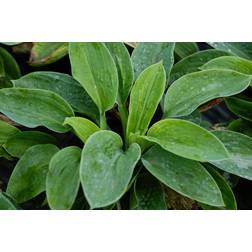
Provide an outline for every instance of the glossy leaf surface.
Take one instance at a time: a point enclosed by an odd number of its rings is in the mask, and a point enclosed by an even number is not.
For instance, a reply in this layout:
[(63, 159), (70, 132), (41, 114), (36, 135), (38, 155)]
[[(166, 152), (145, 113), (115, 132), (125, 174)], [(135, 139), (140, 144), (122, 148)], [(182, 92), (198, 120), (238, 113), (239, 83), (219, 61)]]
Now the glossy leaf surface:
[(99, 119), (99, 112), (97, 107), (94, 103), (90, 97), (80, 84), (69, 75), (61, 73), (55, 72), (50, 72), (44, 71), (42, 72), (33, 72), (28, 74), (17, 80), (13, 81), (15, 87), (22, 88), (42, 89), (51, 91), (56, 93), (66, 100), (72, 107), (76, 111), (89, 116), (94, 119)]
[(118, 90), (118, 102), (124, 104), (126, 101), (133, 83), (133, 68), (131, 62), (130, 56), (128, 51), (124, 44), (120, 42), (109, 42), (105, 44), (108, 48), (113, 58), (117, 68), (118, 74), (119, 83)]
[(169, 42), (159, 42), (161, 43), (155, 42), (142, 42), (144, 43), (139, 43), (135, 49), (134, 50), (131, 57), (134, 70), (134, 75), (135, 79), (137, 79), (141, 72), (151, 65), (152, 65), (161, 61), (163, 61), (163, 64), (165, 69), (167, 80), (168, 80), (170, 73), (172, 67), (174, 62), (174, 53), (175, 43)]
[(239, 93), (246, 89), (249, 85), (252, 78), (251, 76), (244, 75), (234, 71), (228, 70), (204, 70), (204, 71), (187, 74), (176, 81), (171, 85), (166, 94), (165, 99), (164, 109), (166, 117), (174, 117), (185, 116), (193, 112), (196, 108), (205, 103), (213, 99), (220, 97), (225, 97), (234, 95)]
[(110, 131), (100, 131), (93, 134), (87, 141), (82, 152), (82, 155), (80, 169), (80, 175), (81, 181), (86, 198), (92, 208), (105, 207), (119, 200), (126, 191), (133, 173), (134, 168), (140, 157), (141, 153), (140, 147), (135, 143), (131, 145), (125, 152), (122, 149), (123, 143), (119, 135)]
[(12, 201), (5, 193), (1, 192), (0, 193), (0, 210), (15, 210), (17, 209), (15, 205)]
[(196, 43), (192, 42), (176, 42), (175, 49), (175, 54), (177, 55), (181, 58), (187, 57), (188, 56), (198, 51), (199, 48), (198, 47)]
[(81, 155), (81, 149), (75, 146), (71, 146), (63, 149), (56, 153), (52, 158), (49, 165), (49, 169), (46, 180), (46, 193), (48, 202), (51, 209), (63, 210), (64, 209), (71, 209), (77, 195), (80, 183), (79, 172), (80, 161)]
[(45, 190), (45, 186), (47, 173), (50, 160), (55, 153), (59, 150), (55, 145), (47, 144), (41, 145), (35, 145), (28, 149), (18, 162), (15, 167), (8, 182), (7, 193), (15, 199), (19, 203), (27, 201), (33, 198)]
[(149, 130), (146, 137), (142, 137), (152, 142), (159, 144), (164, 149), (182, 157), (199, 161), (203, 162), (211, 160), (221, 160), (230, 157), (226, 149), (219, 139), (209, 131), (191, 122), (183, 120), (177, 119), (166, 119), (158, 122), (153, 125)]
[(12, 137), (19, 132), (19, 129), (1, 120), (0, 121), (0, 145), (4, 144), (8, 139)]
[(106, 46), (102, 43), (89, 43), (70, 43), (69, 50), (72, 72), (73, 77), (81, 84), (93, 100), (99, 109), (102, 115), (106, 111), (112, 108), (115, 103), (117, 97), (118, 89), (118, 80), (117, 69), (113, 59), (109, 51)]
[(216, 161), (211, 163), (220, 169), (225, 171), (247, 179), (252, 180), (252, 138), (242, 134), (236, 132), (228, 131), (214, 131), (213, 133), (223, 142), (230, 154), (230, 158), (226, 160)]
[(68, 103), (62, 98), (58, 95), (50, 91), (44, 90), (33, 89), (17, 88), (8, 88), (0, 90), (0, 111), (8, 117), (14, 121), (18, 123), (27, 127), (32, 128), (39, 126), (44, 126), (52, 130), (61, 133), (66, 132), (69, 130), (62, 125), (66, 117), (74, 116), (72, 109)]
[(101, 130), (100, 129), (98, 126), (89, 120), (84, 118), (78, 117), (68, 117), (70, 118), (66, 118), (64, 122), (64, 125), (68, 125), (71, 126), (75, 134), (85, 143), (89, 137), (91, 135), (97, 131)]
[(56, 138), (46, 133), (37, 131), (22, 131), (24, 132), (19, 132), (12, 137), (8, 139), (4, 145), (5, 150), (12, 156), (15, 157), (19, 157), (19, 158), (24, 154), (26, 150), (32, 146), (39, 144), (47, 144), (51, 143), (52, 144), (56, 144), (57, 142)]
[(130, 133), (137, 133), (141, 135), (145, 134), (148, 128), (150, 122), (155, 112), (160, 101), (165, 88), (165, 72), (162, 63), (157, 63), (149, 67), (142, 72), (136, 81), (132, 89), (130, 97), (129, 114), (128, 122), (127, 127), (127, 136), (129, 137)]
[(145, 167), (149, 172), (163, 183), (174, 190), (181, 194), (194, 200), (215, 206), (224, 206), (221, 193), (215, 181), (202, 165), (198, 162), (186, 159), (183, 158), (166, 151), (158, 146), (153, 146), (148, 152), (143, 155), (142, 160)]

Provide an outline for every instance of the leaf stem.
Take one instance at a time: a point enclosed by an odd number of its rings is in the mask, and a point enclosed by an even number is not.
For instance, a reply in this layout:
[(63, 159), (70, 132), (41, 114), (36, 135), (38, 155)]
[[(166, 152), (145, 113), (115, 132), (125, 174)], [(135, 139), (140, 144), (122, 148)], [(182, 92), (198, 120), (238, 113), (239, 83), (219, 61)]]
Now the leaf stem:
[(100, 115), (100, 127), (102, 130), (106, 130), (107, 129), (107, 125), (106, 120), (105, 112), (101, 112)]
[(119, 111), (122, 124), (123, 130), (124, 139), (126, 142), (126, 132), (127, 124), (128, 116), (128, 112), (125, 104), (119, 103), (118, 105), (118, 109)]

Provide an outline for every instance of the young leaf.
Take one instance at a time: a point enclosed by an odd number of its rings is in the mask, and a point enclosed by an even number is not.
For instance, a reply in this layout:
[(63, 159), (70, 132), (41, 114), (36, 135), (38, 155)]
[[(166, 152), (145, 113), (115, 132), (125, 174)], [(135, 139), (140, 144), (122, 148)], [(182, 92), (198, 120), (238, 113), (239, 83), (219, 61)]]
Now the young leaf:
[[(225, 207), (220, 208), (222, 209), (231, 210), (237, 210), (237, 205), (236, 200), (231, 188), (228, 183), (224, 178), (224, 177), (219, 174), (218, 171), (209, 165), (206, 166), (207, 170), (211, 175), (214, 179), (218, 186), (222, 194), (223, 202), (224, 200)], [(221, 209), (216, 207), (206, 205), (203, 205), (202, 208), (208, 210)]]
[(118, 102), (124, 104), (125, 104), (133, 83), (133, 68), (131, 62), (130, 56), (128, 51), (124, 44), (120, 42), (107, 42), (106, 45), (110, 52), (113, 58), (117, 68), (118, 74), (119, 83), (118, 96)]
[(162, 187), (159, 181), (154, 178), (153, 176), (148, 173), (143, 173), (145, 174), (140, 174), (137, 178), (134, 184), (134, 190), (131, 195), (130, 203), (130, 207), (131, 209), (140, 210), (163, 210), (167, 209), (167, 207), (165, 201), (165, 195)]
[(46, 180), (46, 193), (48, 202), (51, 209), (56, 209), (60, 210), (65, 209), (71, 209), (77, 195), (80, 183), (79, 172), (80, 161), (81, 155), (81, 149), (75, 146), (71, 146), (63, 149), (56, 153), (52, 158), (49, 165), (49, 169)]
[(35, 66), (41, 66), (45, 65), (50, 64), (60, 59), (66, 55), (67, 55), (68, 51), (68, 43), (64, 42), (35, 42), (33, 47), (31, 51), (30, 59), (29, 60), (30, 65)]
[(244, 59), (239, 57), (233, 56), (224, 56), (217, 58), (213, 59), (205, 64), (201, 67), (202, 70), (217, 69), (227, 69), (239, 72), (244, 74), (251, 75), (252, 75), (252, 61)]
[(230, 97), (225, 99), (226, 104), (229, 110), (240, 117), (250, 121), (252, 121), (252, 102), (251, 102), (241, 99), (234, 97)]
[(164, 68), (166, 73), (166, 77), (168, 81), (170, 73), (170, 72), (174, 62), (174, 53), (175, 43), (169, 42), (159, 42), (161, 43), (153, 42), (154, 43), (146, 42), (142, 42), (144, 43), (139, 43), (135, 49), (134, 50), (131, 57), (134, 70), (134, 78), (137, 79), (141, 72), (142, 73), (148, 66), (152, 65), (161, 61), (163, 61)]
[(181, 60), (174, 65), (171, 71), (169, 83), (171, 83), (178, 79), (182, 76), (186, 74), (199, 71), (199, 68), (207, 62), (215, 58), (226, 55), (230, 55), (228, 53), (221, 51), (213, 49), (209, 49), (209, 50), (200, 51), (186, 57)]
[(122, 150), (123, 143), (119, 135), (110, 131), (98, 131), (89, 137), (83, 149), (80, 168), (80, 175), (81, 181), (86, 198), (92, 208), (105, 207), (119, 200), (126, 191), (133, 173), (134, 168), (138, 161), (141, 155), (140, 147), (135, 143), (133, 144), (124, 152)]
[(66, 100), (72, 107), (75, 111), (86, 115), (96, 120), (99, 118), (99, 112), (97, 107), (87, 93), (80, 84), (69, 75), (61, 73), (55, 72), (48, 72), (45, 71), (41, 72), (33, 72), (26, 75), (17, 80), (12, 81), (15, 87), (22, 88), (43, 89), (51, 91), (56, 93)]
[(184, 58), (192, 54), (197, 52), (199, 49), (196, 43), (192, 42), (176, 42), (175, 49), (175, 54), (180, 58)]
[(1, 192), (0, 192), (0, 210), (17, 210), (16, 206), (15, 205), (10, 198), (11, 197), (8, 197), (5, 193)]
[(12, 137), (8, 139), (4, 145), (3, 144), (4, 148), (11, 156), (20, 158), (25, 152), (26, 150), (32, 146), (40, 144), (47, 144), (51, 143), (52, 144), (56, 144), (57, 142), (56, 138), (46, 133), (37, 131), (22, 131), (24, 132), (19, 132)]
[(179, 119), (166, 119), (158, 122), (153, 125), (149, 130), (146, 137), (142, 137), (147, 140), (158, 144), (164, 149), (182, 157), (195, 160), (204, 162), (214, 160), (222, 160), (228, 158), (229, 154), (224, 146), (218, 138), (210, 132), (194, 123), (187, 121)]
[(68, 125), (72, 127), (75, 134), (85, 143), (89, 137), (91, 135), (97, 131), (101, 130), (100, 129), (98, 126), (89, 120), (84, 118), (78, 117), (68, 117), (70, 118), (66, 118), (64, 122), (64, 125)]
[(22, 203), (29, 200), (33, 198), (45, 190), (45, 185), (46, 177), (50, 160), (55, 153), (60, 150), (54, 145), (50, 144), (44, 144), (42, 145), (36, 145), (29, 148), (24, 154), (18, 162), (15, 167), (12, 173), (8, 183), (7, 189), (7, 193), (15, 199), (18, 203)]
[(161, 62), (148, 67), (142, 72), (136, 81), (132, 89), (130, 97), (129, 114), (128, 122), (127, 127), (127, 137), (129, 137), (130, 133), (138, 133), (141, 135), (145, 134), (148, 128), (150, 122), (155, 112), (160, 101), (165, 88), (165, 71)]
[(238, 119), (233, 121), (228, 125), (227, 129), (231, 131), (235, 131), (249, 136), (252, 137), (252, 122), (246, 121), (242, 119)]
[(242, 134), (236, 132), (228, 131), (212, 131), (224, 144), (230, 154), (230, 158), (225, 160), (215, 161), (211, 161), (210, 163), (222, 170), (250, 180), (252, 180), (252, 138)]
[(109, 51), (106, 46), (102, 43), (86, 43), (70, 43), (69, 52), (72, 70), (72, 74), (75, 79), (78, 80), (93, 100), (99, 109), (101, 114), (104, 114), (104, 112), (112, 108), (115, 103), (117, 97), (118, 87), (118, 80), (117, 69), (113, 59)]
[(4, 144), (7, 140), (15, 135), (19, 132), (19, 129), (1, 120), (0, 121), (0, 145)]
[(193, 112), (196, 108), (205, 103), (213, 99), (220, 97), (225, 97), (234, 95), (239, 93), (246, 89), (249, 85), (252, 77), (234, 71), (228, 70), (204, 70), (204, 71), (192, 73), (186, 75), (177, 80), (171, 85), (166, 94), (165, 99), (164, 109), (166, 117), (174, 117), (185, 116)]
[(248, 59), (252, 59), (252, 43), (248, 42), (211, 42), (210, 45), (215, 48), (229, 53), (240, 57)]
[(177, 156), (171, 153), (166, 151), (160, 147), (156, 145), (143, 155), (142, 160), (144, 166), (149, 172), (163, 183), (177, 192), (185, 196), (203, 203), (214, 206), (224, 206), (221, 193), (216, 183), (212, 177), (200, 163)]
[(7, 88), (0, 90), (0, 111), (8, 117), (14, 121), (18, 123), (27, 127), (32, 128), (39, 126), (44, 126), (51, 130), (61, 133), (67, 132), (69, 130), (62, 125), (66, 117), (74, 116), (74, 112), (70, 106), (65, 100), (55, 93), (45, 90), (34, 89), (16, 88)]
[(4, 69), (5, 76), (10, 79), (18, 79), (21, 75), (21, 73), (18, 65), (16, 61), (10, 53), (4, 49), (0, 47), (0, 58), (2, 61)]

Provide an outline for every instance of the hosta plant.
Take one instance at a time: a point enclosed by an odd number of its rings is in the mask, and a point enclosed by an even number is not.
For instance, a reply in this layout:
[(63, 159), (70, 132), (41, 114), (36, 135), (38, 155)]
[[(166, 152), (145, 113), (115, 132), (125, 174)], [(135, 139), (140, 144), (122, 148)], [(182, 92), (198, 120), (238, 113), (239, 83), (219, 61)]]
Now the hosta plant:
[[(0, 157), (11, 165), (8, 178), (0, 193), (0, 209), (195, 209), (237, 209), (237, 204), (232, 189), (231, 177), (252, 180), (252, 101), (251, 94), (252, 72), (252, 43), (209, 43), (209, 49), (200, 51), (196, 43), (175, 43), (171, 42), (153, 43), (86, 43), (33, 43), (33, 45), (4, 43), (0, 49)], [(217, 126), (206, 121), (202, 115), (213, 106), (221, 103), (225, 105), (236, 119)], [(55, 62), (65, 56), (70, 59), (71, 74), (45, 70), (39, 67)], [(24, 74), (10, 52), (12, 47), (14, 52), (30, 53), (29, 63), (34, 70)]]

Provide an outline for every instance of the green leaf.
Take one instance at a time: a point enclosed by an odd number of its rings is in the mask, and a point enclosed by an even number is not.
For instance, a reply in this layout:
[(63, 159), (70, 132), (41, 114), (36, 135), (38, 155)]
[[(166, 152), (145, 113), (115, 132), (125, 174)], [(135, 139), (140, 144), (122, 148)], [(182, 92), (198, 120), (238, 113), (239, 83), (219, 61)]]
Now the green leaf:
[(248, 59), (252, 59), (252, 43), (248, 42), (211, 42), (210, 45), (215, 48), (229, 53), (240, 57)]
[(29, 60), (29, 64), (33, 66), (41, 66), (53, 63), (65, 56), (68, 52), (68, 43), (64, 42), (35, 42), (31, 51), (30, 59)]
[(167, 207), (165, 201), (165, 195), (162, 187), (159, 181), (154, 178), (153, 176), (148, 173), (143, 173), (145, 174), (140, 174), (137, 178), (134, 184), (134, 190), (131, 196), (131, 204), (130, 208), (132, 209), (141, 210), (163, 210), (167, 209)]
[(17, 88), (8, 88), (0, 90), (0, 111), (8, 117), (14, 121), (18, 123), (27, 127), (32, 128), (39, 126), (44, 126), (51, 130), (61, 133), (67, 132), (69, 130), (62, 125), (66, 117), (74, 116), (72, 109), (68, 103), (62, 98), (58, 95), (50, 91), (44, 90), (33, 89)]
[(4, 144), (7, 140), (15, 135), (19, 132), (19, 129), (1, 120), (0, 121), (0, 145)]
[(17, 210), (16, 206), (15, 205), (11, 199), (6, 194), (2, 192), (0, 192), (0, 210)]
[(225, 99), (225, 102), (229, 110), (240, 117), (250, 121), (252, 121), (252, 102), (247, 101), (239, 98), (234, 97), (230, 97)]
[(143, 164), (149, 172), (163, 183), (177, 192), (185, 196), (198, 201), (209, 205), (218, 206), (224, 206), (221, 193), (215, 181), (202, 165), (198, 162), (182, 158), (164, 150), (158, 146), (153, 146), (148, 152), (143, 155), (142, 160)]
[[(228, 183), (224, 178), (224, 177), (219, 174), (218, 171), (209, 165), (206, 167), (208, 171), (214, 179), (218, 186), (222, 194), (222, 197), (225, 205), (226, 206), (221, 208), (222, 209), (231, 210), (237, 210), (237, 205), (236, 200), (231, 188)], [(220, 208), (215, 207), (213, 206), (203, 205), (203, 209), (207, 210), (221, 209)]]
[(136, 143), (132, 144), (125, 152), (122, 149), (123, 143), (119, 135), (110, 131), (98, 131), (89, 137), (83, 149), (80, 168), (80, 175), (81, 181), (86, 198), (92, 208), (105, 207), (119, 200), (126, 191), (133, 173), (134, 168), (138, 161), (141, 155), (141, 149)]
[(73, 77), (78, 80), (93, 100), (99, 109), (101, 114), (110, 109), (114, 106), (117, 97), (118, 89), (118, 80), (117, 69), (113, 59), (109, 51), (106, 46), (102, 43), (70, 43), (69, 50), (72, 72)]
[(32, 146), (39, 144), (47, 144), (51, 143), (52, 144), (56, 144), (57, 142), (56, 138), (46, 133), (37, 131), (22, 131), (24, 132), (19, 132), (12, 137), (8, 139), (4, 145), (5, 150), (11, 155), (11, 156), (20, 158), (25, 152), (26, 150)]
[(129, 114), (128, 122), (127, 127), (127, 137), (129, 137), (130, 133), (137, 133), (141, 135), (145, 134), (148, 128), (150, 122), (157, 108), (163, 94), (165, 87), (165, 71), (162, 63), (158, 63), (148, 67), (142, 72), (136, 81), (132, 89), (130, 97)]
[(98, 126), (89, 120), (84, 118), (78, 117), (68, 117), (70, 118), (66, 118), (64, 122), (64, 125), (68, 125), (71, 126), (75, 134), (85, 143), (89, 137), (90, 136), (97, 131), (101, 130), (100, 129)]
[(213, 133), (222, 141), (230, 154), (230, 158), (226, 160), (215, 161), (211, 161), (210, 163), (222, 170), (250, 180), (252, 180), (252, 138), (242, 134), (236, 132), (228, 131), (214, 131)]
[(19, 88), (23, 88), (42, 89), (51, 91), (56, 93), (66, 100), (72, 107), (76, 112), (82, 113), (94, 119), (99, 119), (99, 112), (97, 107), (87, 93), (79, 83), (70, 76), (62, 73), (52, 72), (42, 71), (44, 72), (33, 72), (28, 74), (17, 80), (13, 81), (14, 86)]
[(142, 42), (144, 43), (139, 43), (135, 49), (134, 50), (131, 57), (134, 70), (134, 76), (136, 80), (140, 74), (141, 73), (149, 66), (159, 62), (162, 61), (165, 69), (167, 82), (168, 81), (171, 69), (173, 65), (174, 61), (174, 53), (175, 43), (171, 42), (159, 42), (161, 43), (153, 42), (154, 43), (146, 42)]
[[(7, 51), (4, 49), (0, 47), (0, 59), (2, 60), (5, 76), (10, 79), (16, 79), (20, 77), (21, 75), (21, 73), (18, 65), (16, 61), (12, 55)], [(3, 69), (2, 70), (3, 72)]]
[(246, 89), (249, 85), (252, 78), (251, 76), (244, 75), (234, 71), (228, 70), (204, 70), (204, 71), (192, 73), (185, 75), (173, 83), (168, 90), (166, 94), (165, 99), (164, 109), (166, 117), (176, 117), (189, 115), (191, 113), (198, 107), (203, 104), (213, 99), (220, 97), (225, 97), (234, 95), (239, 93)]
[(158, 144), (164, 149), (182, 157), (199, 161), (203, 162), (213, 160), (222, 160), (228, 158), (229, 154), (224, 146), (218, 138), (210, 132), (194, 123), (187, 121), (179, 119), (166, 119), (158, 122), (153, 125), (149, 130), (146, 137), (142, 137), (147, 140)]
[(217, 58), (213, 59), (205, 64), (201, 67), (202, 70), (217, 69), (227, 69), (239, 72), (244, 74), (251, 75), (252, 75), (252, 61), (244, 59), (239, 57), (233, 56), (224, 56)]
[(81, 156), (81, 149), (75, 146), (71, 146), (63, 149), (56, 153), (52, 158), (49, 165), (49, 169), (46, 180), (46, 193), (48, 202), (51, 209), (56, 209), (60, 210), (65, 209), (71, 209), (77, 195), (80, 183), (79, 173), (79, 169)]
[(119, 83), (118, 96), (118, 103), (126, 104), (125, 103), (126, 101), (131, 89), (133, 82), (133, 68), (131, 62), (130, 56), (128, 51), (124, 44), (120, 42), (107, 42), (106, 45), (110, 52), (113, 58), (117, 68), (118, 74)]
[(45, 190), (46, 175), (47, 175), (49, 163), (52, 157), (59, 149), (55, 145), (49, 144), (44, 144), (42, 145), (36, 145), (29, 148), (24, 154), (18, 162), (15, 167), (12, 173), (8, 183), (7, 189), (7, 193), (15, 199), (18, 203), (22, 203), (29, 200), (33, 198)]
[(2, 157), (8, 160), (12, 160), (12, 158), (9, 154), (3, 147), (4, 146), (0, 146), (0, 159)]
[(200, 51), (186, 57), (181, 60), (174, 65), (171, 71), (169, 84), (170, 83), (171, 83), (178, 79), (182, 76), (186, 74), (199, 71), (199, 68), (211, 59), (226, 55), (230, 55), (228, 53), (221, 51), (213, 49), (209, 49), (209, 50)]
[(179, 56), (180, 58), (184, 58), (194, 53), (196, 53), (199, 49), (196, 43), (194, 42), (176, 42), (175, 49), (175, 54)]
[(229, 129), (227, 130), (239, 132), (241, 133), (249, 136), (252, 137), (252, 122), (249, 122), (242, 119), (238, 119), (233, 121), (228, 125), (227, 129)]

